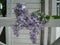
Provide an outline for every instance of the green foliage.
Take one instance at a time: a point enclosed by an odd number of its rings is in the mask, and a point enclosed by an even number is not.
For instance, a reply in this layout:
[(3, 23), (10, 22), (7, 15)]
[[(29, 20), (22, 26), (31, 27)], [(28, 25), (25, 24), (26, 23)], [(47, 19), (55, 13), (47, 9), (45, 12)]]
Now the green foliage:
[(51, 16), (47, 15), (44, 17), (48, 20), (51, 18), (49, 17)]
[(39, 10), (32, 12), (31, 15), (34, 16), (34, 12), (36, 12), (40, 17), (41, 15), (41, 14), (40, 10)]
[[(47, 19), (46, 20), (46, 22), (48, 22), (50, 18), (50, 16), (48, 15), (43, 15), (42, 17), (41, 12), (42, 11), (39, 10), (35, 11), (35, 14), (36, 12), (38, 16), (40, 16), (39, 20), (41, 24), (43, 18)], [(33, 13), (32, 11), (32, 16), (34, 16), (34, 11)]]
[(52, 16), (54, 20), (55, 19), (60, 19), (60, 16)]

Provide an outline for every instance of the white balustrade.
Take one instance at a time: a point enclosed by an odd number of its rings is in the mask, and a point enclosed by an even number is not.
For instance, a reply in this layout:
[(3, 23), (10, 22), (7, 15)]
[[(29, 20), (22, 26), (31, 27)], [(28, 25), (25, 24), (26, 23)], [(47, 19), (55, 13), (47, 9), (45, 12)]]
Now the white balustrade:
[[(7, 45), (12, 45), (11, 39), (12, 41), (11, 36), (11, 30), (8, 29), (8, 27), (15, 23), (16, 19), (14, 16), (14, 18), (12, 17), (8, 18), (10, 17), (0, 17), (0, 27), (3, 26), (7, 27), (6, 28), (6, 41)], [(44, 33), (45, 31), (44, 36), (44, 43), (43, 41), (44, 45), (47, 45), (48, 31), (48, 27), (59, 27), (60, 25), (60, 19), (52, 19), (44, 26), (46, 27)], [(52, 38), (54, 37), (52, 36), (54, 35), (52, 31), (51, 34), (52, 37), (51, 38), (52, 41), (56, 40)], [(53, 30), (53, 29), (52, 28), (52, 30)], [(55, 35), (56, 35), (56, 34), (55, 33)], [(51, 43), (52, 43), (52, 42), (51, 41)], [(53, 34), (53, 35), (52, 35), (52, 34)]]

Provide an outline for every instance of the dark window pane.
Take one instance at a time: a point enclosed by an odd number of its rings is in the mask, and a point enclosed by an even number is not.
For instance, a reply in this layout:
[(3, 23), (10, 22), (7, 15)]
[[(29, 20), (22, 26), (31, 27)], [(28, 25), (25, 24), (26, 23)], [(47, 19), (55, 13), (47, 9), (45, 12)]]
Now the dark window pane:
[(0, 0), (0, 16), (1, 14), (4, 18), (6, 15), (6, 0)]
[(60, 16), (60, 3), (58, 3), (57, 6), (57, 15)]

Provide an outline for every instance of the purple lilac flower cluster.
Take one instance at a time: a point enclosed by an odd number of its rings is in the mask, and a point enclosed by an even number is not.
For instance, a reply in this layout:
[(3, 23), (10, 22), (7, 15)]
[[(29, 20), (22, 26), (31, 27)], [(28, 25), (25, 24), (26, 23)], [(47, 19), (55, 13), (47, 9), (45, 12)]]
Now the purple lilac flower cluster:
[[(28, 11), (25, 4), (23, 3), (18, 3), (14, 10), (14, 11), (16, 15), (16, 19), (17, 19), (14, 25), (13, 26), (14, 33), (18, 38), (19, 34), (19, 30), (23, 29), (24, 27), (28, 29), (30, 32), (29, 31), (30, 36), (30, 40), (31, 39), (33, 44), (35, 44), (37, 39), (37, 34), (40, 32), (37, 30), (42, 30), (43, 28), (42, 24), (39, 22), (39, 20), (41, 16), (38, 15), (37, 12), (32, 13), (35, 15), (33, 16), (29, 15), (28, 12)], [(45, 23), (45, 20), (44, 17), (42, 21)]]

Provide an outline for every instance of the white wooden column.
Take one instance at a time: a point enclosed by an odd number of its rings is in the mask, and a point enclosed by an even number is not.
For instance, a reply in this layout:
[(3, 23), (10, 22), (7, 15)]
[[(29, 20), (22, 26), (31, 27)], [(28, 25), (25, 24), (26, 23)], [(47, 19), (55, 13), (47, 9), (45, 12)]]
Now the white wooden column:
[(45, 0), (45, 14), (48, 15), (48, 14), (49, 8), (48, 10), (49, 4), (49, 0)]
[(11, 45), (11, 30), (8, 30), (11, 28), (8, 26), (6, 26), (6, 45)]
[[(11, 45), (11, 31), (9, 25), (8, 27), (9, 23), (7, 21), (7, 26), (5, 26), (6, 28), (6, 45)], [(7, 0), (7, 17), (11, 17), (12, 16), (11, 13), (12, 13), (11, 6), (11, 1), (13, 0)], [(7, 19), (7, 18), (6, 17), (6, 19)]]
[(15, 18), (4, 17), (0, 17), (0, 27), (3, 26), (7, 27), (6, 28), (6, 45), (11, 45), (11, 39), (12, 41), (11, 36), (11, 28), (9, 26), (13, 24), (14, 24), (15, 20)]
[(51, 45), (56, 39), (56, 27), (51, 27), (51, 43), (50, 41)]
[(44, 45), (47, 45), (48, 43), (48, 27), (45, 27), (44, 30)]
[(52, 0), (52, 15), (56, 15), (57, 11), (57, 7), (56, 9), (57, 6), (56, 1), (58, 0)]
[(11, 7), (11, 1), (13, 0), (7, 0), (7, 17), (11, 17), (11, 12), (12, 14)]

